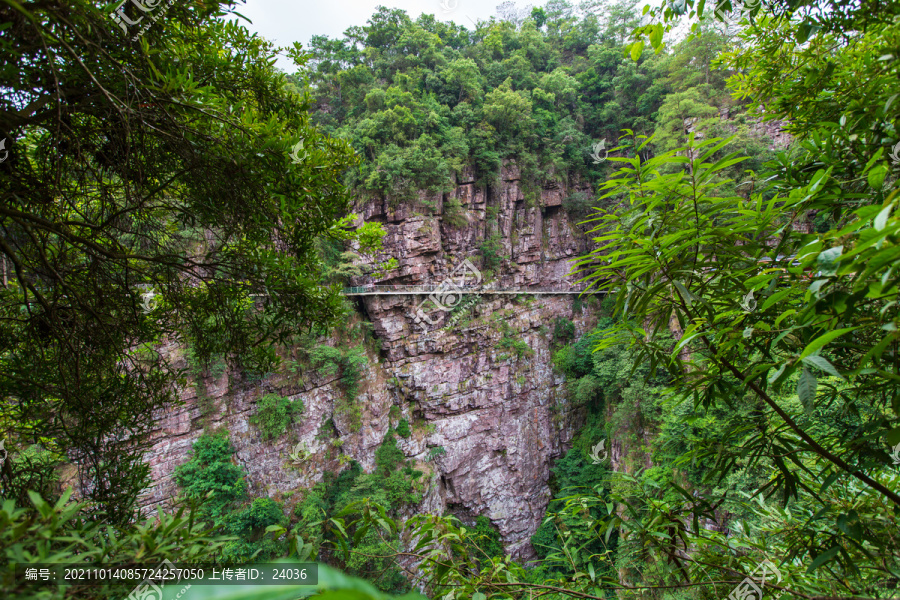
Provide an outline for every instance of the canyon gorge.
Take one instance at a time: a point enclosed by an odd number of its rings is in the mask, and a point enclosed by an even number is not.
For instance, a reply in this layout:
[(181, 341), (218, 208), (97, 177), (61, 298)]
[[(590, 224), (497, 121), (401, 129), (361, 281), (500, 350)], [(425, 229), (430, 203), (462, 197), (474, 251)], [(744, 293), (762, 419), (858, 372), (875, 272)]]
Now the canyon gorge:
[[(377, 284), (439, 285), (463, 259), (481, 264), (477, 249), (487, 236), (497, 233), (503, 259), (494, 273), (486, 274), (494, 288), (522, 290), (522, 295), (484, 293), (461, 301), (471, 306), (462, 320), (433, 309), (435, 325), (417, 324), (412, 314), (424, 295), (369, 295), (353, 297), (356, 321), (370, 321), (374, 344), (366, 344), (366, 364), (355, 403), (361, 411), (352, 417), (336, 407), (344, 394), (337, 375), (326, 376), (309, 367), (270, 374), (260, 381), (246, 381), (234, 370), (194, 378), (181, 388), (181, 403), (159, 413), (149, 455), (153, 484), (140, 500), (144, 510), (170, 504), (179, 491), (173, 477), (175, 467), (186, 461), (192, 444), (205, 429), (226, 429), (237, 451), (233, 459), (247, 469), (250, 495), (267, 494), (289, 506), (327, 470), (337, 472), (352, 458), (368, 472), (374, 468), (374, 453), (389, 428), (403, 418), (413, 425), (410, 437), (400, 440), (400, 448), (427, 475), (421, 512), (453, 513), (470, 522), (475, 515), (486, 515), (498, 529), (509, 552), (522, 559), (534, 556), (529, 539), (540, 523), (550, 497), (548, 482), (553, 461), (563, 454), (579, 423), (579, 413), (569, 408), (564, 376), (554, 373), (551, 358), (552, 325), (557, 318), (572, 319), (579, 335), (594, 325), (584, 304), (597, 301), (574, 293), (528, 295), (529, 288), (579, 289), (571, 265), (587, 248), (585, 229), (562, 206), (568, 195), (592, 193), (588, 187), (544, 186), (538, 202), (526, 202), (515, 165), (505, 166), (497, 187), (475, 185), (474, 176), (463, 174), (451, 193), (420, 197), (422, 202), (392, 207), (389, 199), (369, 200), (359, 207), (362, 220), (382, 222), (385, 227), (384, 254), (400, 264)], [(249, 420), (259, 398), (269, 391), (305, 403), (302, 419), (276, 440), (264, 441)], [(443, 222), (444, 201), (458, 199), (467, 224), (455, 227)], [(497, 346), (503, 335), (526, 343), (526, 352), (511, 352)], [(165, 351), (184, 364), (184, 348), (168, 347)], [(293, 462), (289, 456), (295, 447), (303, 448), (303, 460)], [(357, 277), (357, 286), (374, 280)]]

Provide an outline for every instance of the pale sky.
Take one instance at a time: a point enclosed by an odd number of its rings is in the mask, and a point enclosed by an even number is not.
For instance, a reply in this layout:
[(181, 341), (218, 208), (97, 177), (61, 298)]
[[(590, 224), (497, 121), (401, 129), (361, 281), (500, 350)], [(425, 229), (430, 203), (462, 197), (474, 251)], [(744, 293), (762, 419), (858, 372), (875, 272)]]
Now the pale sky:
[[(244, 26), (281, 46), (287, 46), (298, 40), (308, 48), (308, 42), (313, 35), (341, 36), (346, 29), (355, 25), (365, 25), (378, 5), (403, 9), (415, 20), (422, 13), (435, 14), (440, 20), (457, 22), (471, 30), (475, 28), (472, 21), (487, 20), (496, 13), (496, 8), (503, 0), (253, 0), (247, 0), (246, 4), (237, 6), (237, 11), (253, 21), (252, 26), (241, 20)], [(280, 60), (278, 66), (289, 72), (293, 70), (293, 64), (286, 60)], [(518, 1), (516, 6), (523, 7), (528, 4), (543, 5), (543, 0)]]

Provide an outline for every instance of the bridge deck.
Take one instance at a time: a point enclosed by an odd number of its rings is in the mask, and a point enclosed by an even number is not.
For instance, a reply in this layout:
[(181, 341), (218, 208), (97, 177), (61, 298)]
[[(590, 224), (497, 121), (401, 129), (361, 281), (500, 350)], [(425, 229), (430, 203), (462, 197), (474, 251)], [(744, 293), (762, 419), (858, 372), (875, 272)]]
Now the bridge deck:
[(569, 288), (553, 289), (542, 288), (504, 289), (480, 288), (467, 288), (457, 289), (439, 286), (389, 286), (361, 286), (343, 289), (343, 294), (347, 296), (411, 295), (429, 295), (435, 292), (442, 295), (451, 294), (468, 295), (473, 294), (496, 295), (576, 295), (584, 293), (591, 294), (604, 293), (606, 292), (593, 290), (587, 291)]

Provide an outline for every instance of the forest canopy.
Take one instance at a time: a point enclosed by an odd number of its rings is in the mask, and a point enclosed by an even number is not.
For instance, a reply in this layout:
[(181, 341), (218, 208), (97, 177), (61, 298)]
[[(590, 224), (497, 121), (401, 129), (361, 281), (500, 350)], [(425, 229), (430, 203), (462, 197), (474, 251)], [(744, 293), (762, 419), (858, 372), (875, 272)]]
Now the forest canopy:
[[(448, 191), (465, 168), (471, 168), (483, 184), (495, 184), (503, 161), (514, 160), (521, 172), (524, 188), (534, 193), (544, 181), (600, 180), (609, 172), (608, 165), (592, 157), (594, 145), (604, 139), (610, 149), (624, 127), (645, 134), (658, 133), (653, 146), (668, 150), (684, 132), (684, 115), (705, 118), (741, 108), (724, 89), (730, 70), (712, 67), (714, 58), (736, 39), (735, 31), (711, 31), (698, 38), (682, 42), (675, 51), (656, 54), (648, 50), (632, 61), (624, 46), (639, 21), (636, 2), (623, 1), (597, 5), (580, 17), (567, 2), (555, 2), (534, 16), (479, 22), (474, 30), (424, 14), (414, 21), (404, 11), (381, 7), (364, 26), (350, 28), (342, 39), (314, 37), (309, 47), (313, 58), (294, 78), (307, 78), (313, 90), (314, 122), (331, 135), (347, 140), (365, 160), (352, 174), (347, 185), (368, 195), (389, 196), (393, 202), (412, 199), (419, 190)], [(752, 139), (746, 125), (732, 130)], [(697, 122), (694, 129), (703, 131), (707, 124)], [(754, 156), (754, 166), (763, 160)]]

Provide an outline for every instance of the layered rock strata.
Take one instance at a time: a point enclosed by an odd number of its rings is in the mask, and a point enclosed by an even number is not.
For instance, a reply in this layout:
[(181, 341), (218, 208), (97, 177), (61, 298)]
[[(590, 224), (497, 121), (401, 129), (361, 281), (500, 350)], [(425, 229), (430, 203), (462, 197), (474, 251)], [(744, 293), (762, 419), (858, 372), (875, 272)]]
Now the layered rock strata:
[[(555, 319), (572, 319), (579, 334), (592, 326), (576, 294), (529, 295), (529, 289), (572, 285), (571, 262), (587, 250), (586, 238), (561, 206), (569, 195), (590, 190), (548, 186), (527, 201), (515, 167), (505, 167), (496, 188), (477, 186), (471, 176), (464, 177), (449, 195), (423, 196), (418, 203), (392, 206), (389, 200), (370, 201), (359, 209), (363, 219), (382, 221), (386, 227), (385, 255), (397, 258), (400, 266), (377, 284), (439, 284), (465, 258), (483, 267), (479, 248), (489, 236), (497, 240), (501, 260), (490, 277), (496, 289), (521, 289), (522, 295), (490, 293), (463, 297), (454, 314), (430, 310), (435, 325), (417, 324), (412, 316), (425, 296), (381, 295), (354, 297), (360, 317), (371, 322), (377, 342), (367, 344), (368, 366), (355, 402), (361, 409), (359, 422), (340, 407), (344, 392), (336, 375), (326, 376), (307, 366), (251, 382), (228, 370), (216, 379), (199, 379), (181, 391), (183, 403), (160, 413), (149, 458), (154, 483), (141, 500), (145, 509), (170, 502), (177, 492), (172, 471), (186, 461), (192, 444), (206, 429), (226, 428), (237, 451), (233, 459), (247, 468), (250, 493), (293, 502), (327, 470), (337, 472), (352, 458), (368, 471), (374, 468), (374, 453), (389, 428), (405, 417), (412, 425), (412, 435), (400, 441), (401, 449), (425, 471), (429, 484), (419, 511), (487, 516), (498, 528), (509, 552), (522, 559), (533, 555), (529, 540), (539, 524), (550, 497), (548, 483), (550, 466), (566, 449), (579, 419), (567, 405), (565, 381), (552, 370), (551, 347)], [(260, 396), (270, 392), (304, 400), (304, 418), (276, 441), (264, 442), (250, 419)], [(450, 198), (458, 198), (466, 224), (446, 222), (443, 208)], [(292, 460), (290, 454), (299, 448), (302, 460)], [(167, 348), (170, 355), (178, 356), (179, 348)]]

